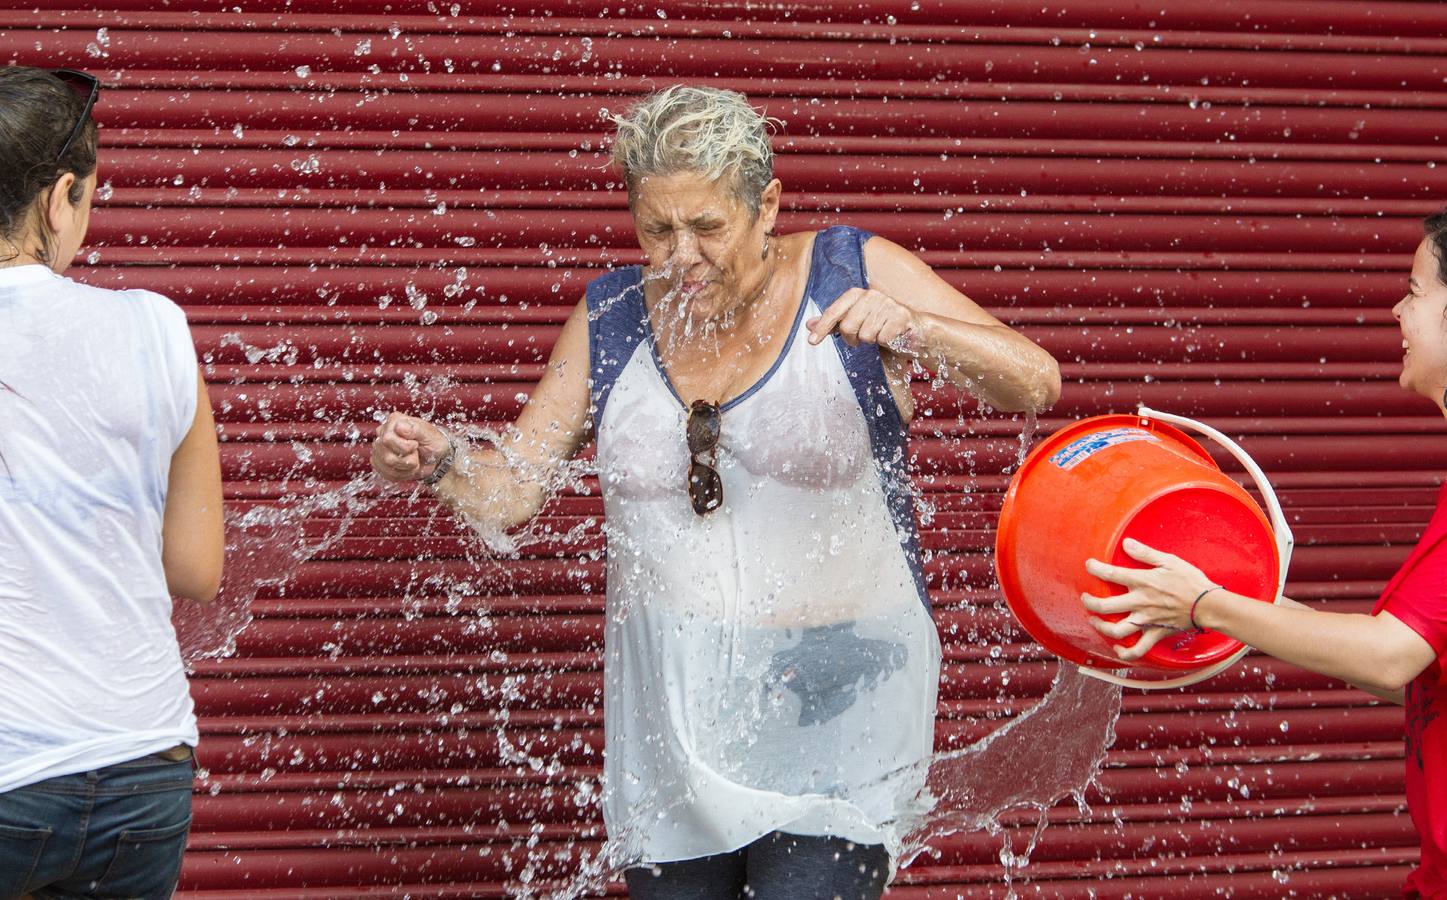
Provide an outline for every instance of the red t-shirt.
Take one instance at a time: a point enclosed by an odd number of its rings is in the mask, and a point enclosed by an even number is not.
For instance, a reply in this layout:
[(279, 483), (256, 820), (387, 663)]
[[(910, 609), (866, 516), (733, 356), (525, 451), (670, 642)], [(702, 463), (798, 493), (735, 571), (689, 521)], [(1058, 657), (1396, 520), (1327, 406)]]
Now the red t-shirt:
[(1416, 632), (1437, 651), (1437, 659), (1406, 687), (1405, 720), (1406, 746), (1406, 793), (1409, 811), (1421, 841), (1421, 863), (1409, 877), (1403, 893), (1408, 897), (1447, 898), (1447, 715), (1447, 685), (1444, 681), (1447, 657), (1447, 483), (1443, 484), (1433, 516), (1416, 547), (1384, 590), (1374, 612), (1387, 611)]

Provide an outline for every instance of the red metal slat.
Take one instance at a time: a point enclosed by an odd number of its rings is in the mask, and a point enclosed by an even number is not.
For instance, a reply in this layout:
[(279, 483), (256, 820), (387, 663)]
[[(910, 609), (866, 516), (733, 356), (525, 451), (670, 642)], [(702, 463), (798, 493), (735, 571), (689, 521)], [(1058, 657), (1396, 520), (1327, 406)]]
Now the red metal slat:
[[(1437, 90), (1447, 69), (1447, 56), (1381, 54), (1368, 65), (1362, 56), (1304, 51), (1261, 53), (1254, 50), (1176, 49), (1152, 41), (1120, 46), (1094, 44), (1087, 38), (1068, 45), (1019, 46), (896, 40), (882, 33), (872, 41), (839, 41), (820, 35), (806, 41), (759, 38), (751, 42), (751, 75), (841, 79), (1039, 81), (1054, 83), (1197, 83), (1202, 71), (1217, 73), (1215, 82), (1265, 86), (1379, 88), (1408, 91)], [(237, 69), (282, 72), (326, 62), (328, 71), (360, 71), (376, 66), (422, 74), (432, 71), (432, 60), (454, 59), (453, 69), (468, 76), (502, 71), (512, 75), (604, 73), (685, 80), (713, 75), (736, 59), (737, 43), (721, 36), (632, 37), (600, 35), (583, 44), (576, 36), (415, 34), (393, 39), (381, 28), (367, 35), (253, 31), (248, 42), (239, 44), (226, 32), (194, 32), (177, 42), (166, 31), (132, 30), (123, 19), (107, 27), (105, 51), (150, 69), (192, 68), (225, 54)], [(40, 52), (80, 57), (95, 36), (76, 30), (40, 35), (16, 30), (0, 42), (0, 50), (28, 64), (30, 54)], [(396, 86), (390, 77), (376, 86)]]
[[(1125, 308), (1142, 307), (1169, 318), (1182, 306), (1227, 315), (1237, 310), (1273, 311), (1287, 321), (1299, 311), (1322, 308), (1387, 309), (1403, 294), (1405, 281), (1400, 272), (1297, 272), (1284, 280), (1279, 273), (1258, 271), (1009, 271), (966, 269), (940, 272), (946, 279), (979, 302), (1008, 317), (1012, 308), (1066, 316), (1079, 312), (1105, 316), (1122, 314)], [(431, 299), (428, 305), (477, 301), (476, 312), (501, 315), (521, 304), (547, 304), (570, 308), (581, 299), (583, 285), (598, 272), (588, 269), (527, 267), (491, 269), (465, 281), (462, 293), (446, 294), (458, 284), (457, 273), (444, 270), (346, 267), (225, 267), (201, 282), (194, 271), (181, 267), (142, 270), (99, 265), (84, 268), (86, 282), (119, 289), (143, 285), (193, 307), (193, 321), (218, 321), (230, 306), (269, 304), (280, 310), (324, 311), (331, 316), (348, 316), (350, 307), (378, 307), (383, 295), (392, 295), (391, 306), (404, 302), (396, 296), (408, 283)]]
[[(1209, 141), (1228, 135), (1235, 140), (1260, 141), (1290, 137), (1298, 140), (1439, 146), (1442, 140), (1434, 116), (1419, 111), (1219, 106), (1191, 109), (1186, 106), (1159, 108), (1127, 104), (1063, 107), (1051, 102), (919, 101), (903, 104), (871, 100), (833, 99), (816, 107), (805, 101), (776, 100), (764, 106), (769, 115), (789, 121), (791, 134), (888, 132), (901, 135), (942, 137), (1089, 138), (1105, 131), (1124, 139)], [(209, 92), (200, 108), (176, 102), (173, 94), (116, 89), (96, 112), (103, 126), (137, 128), (211, 127), (232, 130), (236, 125), (290, 128), (343, 128), (348, 125), (377, 130), (577, 130), (595, 127), (600, 106), (596, 98), (561, 98), (548, 95), (501, 96), (488, 105), (461, 105), (441, 93), (290, 91)]]
[[(552, 326), (489, 326), (409, 325), (386, 326), (271, 326), (259, 324), (242, 329), (220, 326), (195, 326), (192, 331), (207, 363), (379, 363), (536, 363), (546, 361), (560, 328)], [(1401, 358), (1401, 335), (1394, 327), (1247, 326), (1198, 327), (1183, 323), (1177, 327), (1035, 327), (1027, 330), (1061, 360), (1085, 364), (1121, 361), (1166, 362), (1318, 361), (1325, 356), (1336, 362), (1394, 361)]]
[[(608, 137), (600, 130), (584, 132), (451, 131), (444, 134), (418, 131), (376, 132), (369, 131), (289, 130), (255, 128), (227, 131), (181, 127), (152, 129), (106, 128), (103, 146), (162, 149), (241, 148), (275, 149), (302, 146), (313, 149), (539, 151), (593, 153), (607, 146)], [(1054, 141), (1045, 146), (1002, 138), (936, 138), (895, 135), (779, 135), (772, 138), (779, 149), (795, 153), (841, 155), (908, 156), (929, 155), (998, 157), (1045, 156), (1056, 158), (1140, 158), (1140, 143), (1103, 137)], [(1177, 141), (1158, 141), (1150, 143), (1151, 158), (1185, 160), (1214, 159), (1332, 161), (1346, 163), (1406, 161), (1424, 165), (1437, 159), (1430, 148), (1410, 145), (1388, 147), (1362, 143), (1305, 144), (1284, 138), (1273, 142), (1229, 141), (1207, 144)], [(613, 200), (594, 200), (592, 204), (615, 205)]]
[[(123, 221), (94, 229), (95, 244), (101, 248), (146, 242), (160, 248), (206, 242), (213, 246), (265, 246), (284, 240), (295, 246), (459, 247), (459, 240), (486, 247), (539, 246), (626, 247), (636, 243), (631, 218), (623, 211), (552, 213), (439, 208), (431, 210), (260, 210), (256, 209), (132, 210)], [(1101, 251), (1272, 252), (1307, 245), (1319, 253), (1390, 253), (1420, 233), (1420, 221), (1414, 217), (1306, 220), (1289, 217), (1243, 217), (1025, 214), (999, 213), (984, 221), (965, 216), (958, 223), (937, 213), (857, 213), (852, 218), (862, 228), (878, 232), (895, 228), (913, 236), (912, 245), (922, 250), (1047, 248), (1054, 252)], [(821, 229), (838, 220), (837, 214), (794, 213), (782, 217), (780, 227), (792, 231)]]
[[(1229, 417), (1248, 403), (1258, 414), (1279, 417), (1257, 425), (1236, 418), (1228, 427), (1235, 435), (1251, 430), (1277, 434), (1290, 432), (1290, 424), (1304, 420), (1308, 433), (1421, 432), (1430, 441), (1438, 427), (1424, 403), (1407, 396), (1395, 385), (1381, 382), (1267, 381), (1200, 385), (1176, 380), (1128, 383), (1101, 381), (1069, 383), (1055, 412), (1063, 417), (1109, 408), (1125, 410), (1140, 404), (1208, 418)], [(483, 383), (461, 382), (439, 390), (424, 381), (411, 387), (392, 384), (362, 385), (326, 382), (295, 385), (214, 383), (209, 393), (218, 418), (237, 439), (258, 440), (256, 429), (273, 429), (279, 440), (293, 427), (299, 440), (344, 439), (351, 421), (363, 427), (364, 437), (377, 413), (406, 407), (436, 416), (458, 415), (475, 422), (499, 422), (517, 416), (533, 386), (531, 382), (509, 382), (498, 376)], [(960, 430), (952, 416), (975, 413), (977, 404), (971, 399), (916, 383), (913, 389), (918, 417), (911, 429), (916, 436), (954, 435)], [(1312, 417), (1322, 406), (1321, 395), (1328, 391), (1335, 394), (1328, 410), (1335, 415)], [(327, 424), (295, 424), (321, 415)], [(251, 432), (242, 431), (240, 423), (257, 423)], [(1013, 435), (1018, 427), (1003, 426), (998, 431)], [(1055, 420), (1040, 425), (1042, 431), (1056, 426)]]
[[(1429, 3), (1405, 2), (1358, 3), (1351, 0), (1286, 0), (1264, 7), (1247, 0), (1199, 1), (1137, 7), (1123, 6), (1111, 0), (1072, 0), (1044, 10), (1003, 0), (961, 6), (944, 0), (794, 0), (762, 6), (742, 0), (677, 0), (672, 6), (674, 20), (745, 24), (755, 21), (789, 23), (803, 38), (829, 24), (988, 25), (1007, 27), (1043, 26), (1055, 30), (1123, 27), (1144, 28), (1163, 35), (1200, 30), (1246, 31), (1251, 33), (1420, 35), (1440, 33), (1447, 24), (1447, 16)], [(654, 4), (616, 3), (611, 0), (567, 0), (560, 2), (456, 3), (456, 10), (428, 10), (429, 15), (399, 16), (388, 0), (313, 0), (300, 10), (288, 0), (257, 0), (247, 10), (279, 13), (278, 22), (315, 20), (320, 28), (338, 23), (337, 13), (384, 14), (409, 30), (449, 29), (457, 18), (505, 16), (514, 29), (540, 28), (563, 14), (611, 24), (614, 18), (657, 25)], [(225, 0), (175, 0), (167, 6), (179, 13), (180, 27), (213, 28), (236, 17), (198, 18), (197, 14), (229, 13), (235, 8)], [(74, 0), (55, 0), (49, 8), (77, 10), (76, 21), (88, 22), (95, 5)], [(142, 0), (114, 0), (106, 6), (112, 10), (153, 11), (155, 6)], [(34, 7), (25, 0), (7, 0), (0, 8), (33, 13)]]
[[(1129, 145), (1151, 162), (1143, 167), (1139, 159), (1058, 158), (1039, 141), (1017, 141), (1015, 156), (957, 146), (938, 149), (932, 154), (880, 156), (876, 150), (835, 155), (780, 153), (776, 173), (791, 192), (886, 191), (928, 195), (975, 193), (1092, 194), (1194, 196), (1225, 192), (1232, 197), (1333, 197), (1418, 198), (1434, 202), (1447, 188), (1447, 169), (1422, 163), (1375, 161), (1368, 152), (1360, 162), (1277, 161), (1268, 154), (1253, 160), (1156, 159), (1136, 142)], [(272, 188), (356, 188), (368, 191), (372, 202), (385, 202), (388, 196), (375, 190), (383, 182), (391, 188), (596, 191), (617, 180), (600, 153), (421, 150), (370, 151), (316, 148), (300, 141), (292, 149), (207, 149), (203, 152), (118, 148), (109, 152), (107, 176), (117, 188), (134, 185), (173, 185), (178, 176), (184, 185)], [(242, 118), (223, 126), (228, 133)]]

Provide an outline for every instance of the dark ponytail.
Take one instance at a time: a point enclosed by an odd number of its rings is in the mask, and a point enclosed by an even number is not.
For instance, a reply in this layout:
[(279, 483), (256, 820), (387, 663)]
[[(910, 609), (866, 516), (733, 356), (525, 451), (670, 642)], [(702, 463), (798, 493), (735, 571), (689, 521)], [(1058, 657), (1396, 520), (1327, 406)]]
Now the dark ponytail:
[[(14, 253), (0, 261), (14, 259), (21, 251), (15, 244), (27, 230), (27, 219), (33, 217), (37, 198), (63, 175), (72, 172), (77, 179), (67, 198), (74, 205), (83, 201), (82, 181), (96, 170), (97, 128), (90, 115), (62, 159), (58, 156), (84, 110), (85, 101), (57, 77), (41, 69), (13, 66), (0, 68), (0, 237), (14, 246)], [(51, 235), (42, 215), (37, 227), (42, 261), (48, 262)]]

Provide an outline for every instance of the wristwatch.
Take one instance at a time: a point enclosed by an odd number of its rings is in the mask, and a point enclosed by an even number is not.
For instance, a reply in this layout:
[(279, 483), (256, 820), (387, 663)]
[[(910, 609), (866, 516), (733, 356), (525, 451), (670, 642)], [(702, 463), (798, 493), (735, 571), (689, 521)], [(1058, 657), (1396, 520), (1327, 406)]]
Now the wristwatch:
[(431, 473), (418, 480), (423, 484), (431, 487), (437, 485), (453, 467), (457, 453), (457, 444), (450, 432), (439, 428), (448, 441), (448, 450), (436, 463)]

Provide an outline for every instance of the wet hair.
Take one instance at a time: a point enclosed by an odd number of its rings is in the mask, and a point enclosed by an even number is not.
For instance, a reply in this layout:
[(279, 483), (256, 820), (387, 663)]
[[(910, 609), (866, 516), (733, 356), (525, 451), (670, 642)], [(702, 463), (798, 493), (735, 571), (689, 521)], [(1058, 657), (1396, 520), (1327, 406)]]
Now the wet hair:
[(1447, 284), (1447, 208), (1439, 212), (1427, 217), (1423, 223), (1425, 235), (1432, 243), (1433, 250), (1438, 262), (1438, 278), (1443, 284)]
[[(65, 174), (74, 173), (76, 181), (67, 194), (70, 204), (79, 204), (85, 195), (81, 183), (96, 170), (97, 127), (90, 115), (62, 159), (59, 155), (84, 109), (84, 100), (61, 80), (43, 69), (15, 66), (0, 68), (0, 237), (14, 245), (34, 222), (41, 245), (38, 251), (42, 260), (48, 262), (51, 235), (45, 218), (35, 203), (44, 191)], [(10, 260), (21, 252), (17, 244)]]
[(750, 105), (744, 94), (716, 88), (675, 85), (644, 97), (624, 114), (607, 116), (616, 127), (611, 158), (624, 177), (631, 199), (640, 177), (696, 172), (715, 182), (729, 177), (735, 198), (758, 216), (763, 191), (774, 178), (770, 133), (774, 122)]

